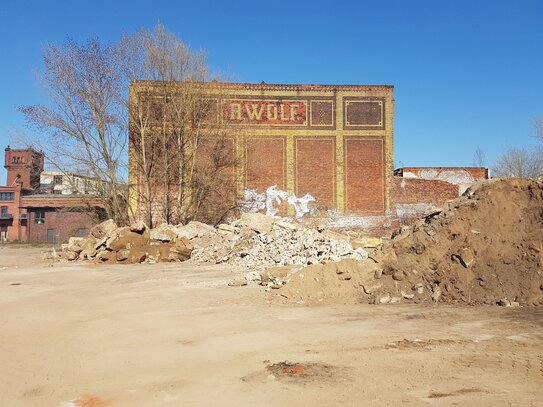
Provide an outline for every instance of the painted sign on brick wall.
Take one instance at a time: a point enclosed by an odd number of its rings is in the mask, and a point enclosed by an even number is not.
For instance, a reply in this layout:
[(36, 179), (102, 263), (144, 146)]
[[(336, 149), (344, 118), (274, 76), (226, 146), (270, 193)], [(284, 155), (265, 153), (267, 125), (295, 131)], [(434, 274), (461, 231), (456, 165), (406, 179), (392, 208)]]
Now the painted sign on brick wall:
[(227, 99), (223, 101), (223, 107), (224, 120), (230, 124), (241, 124), (273, 126), (307, 126), (308, 108), (306, 100), (283, 100), (249, 99)]

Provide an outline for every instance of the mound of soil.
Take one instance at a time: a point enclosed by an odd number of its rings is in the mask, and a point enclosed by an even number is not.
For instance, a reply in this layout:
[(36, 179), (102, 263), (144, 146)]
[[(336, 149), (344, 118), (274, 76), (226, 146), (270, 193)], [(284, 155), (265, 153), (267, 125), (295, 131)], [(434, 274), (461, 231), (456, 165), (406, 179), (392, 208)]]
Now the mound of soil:
[(543, 305), (543, 181), (511, 178), (487, 181), (473, 186), (461, 197), (449, 203), (446, 209), (432, 213), (399, 233), (382, 247), (352, 269), (348, 280), (329, 265), (312, 266), (314, 270), (305, 268), (291, 275), (290, 280), (278, 293), (283, 298), (300, 303), (350, 303), (359, 302), (382, 303), (406, 301), (448, 303), (517, 305)]

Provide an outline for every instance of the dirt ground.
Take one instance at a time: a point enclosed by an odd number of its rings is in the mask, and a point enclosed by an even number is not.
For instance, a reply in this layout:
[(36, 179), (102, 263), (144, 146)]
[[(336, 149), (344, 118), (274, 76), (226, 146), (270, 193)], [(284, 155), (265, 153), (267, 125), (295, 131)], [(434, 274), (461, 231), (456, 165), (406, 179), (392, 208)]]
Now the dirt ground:
[(101, 266), (77, 263), (50, 263), (40, 258), (42, 249), (0, 245), (0, 406), (110, 407), (135, 406), (374, 406), (451, 406), (543, 406), (543, 308), (445, 305), (355, 305), (308, 307), (275, 303), (259, 286), (227, 287), (227, 282), (241, 274), (220, 266), (199, 266), (181, 263)]

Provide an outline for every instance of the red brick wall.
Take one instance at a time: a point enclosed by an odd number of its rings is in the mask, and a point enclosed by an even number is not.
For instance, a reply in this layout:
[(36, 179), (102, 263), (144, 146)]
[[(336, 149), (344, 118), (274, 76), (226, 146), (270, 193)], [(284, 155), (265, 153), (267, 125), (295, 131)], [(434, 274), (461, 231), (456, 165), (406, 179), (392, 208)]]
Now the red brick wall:
[(384, 173), (385, 169), (384, 162), (384, 141), (382, 138), (374, 139), (363, 137), (345, 137), (345, 193), (346, 213), (370, 215), (380, 215), (384, 214), (385, 207), (384, 202), (385, 186)]
[[(199, 143), (196, 160), (197, 166), (197, 171), (200, 171), (198, 179), (204, 183), (207, 194), (201, 205), (198, 213), (201, 218), (209, 222), (212, 219), (218, 219), (236, 207), (236, 168), (234, 142), (233, 138), (224, 137), (226, 138), (202, 138)], [(178, 188), (173, 188), (176, 193)]]
[(24, 233), (24, 227), (20, 227), (19, 215), (25, 212), (25, 210), (20, 208), (21, 194), (21, 184), (18, 184), (14, 187), (0, 187), (0, 192), (12, 192), (14, 195), (14, 201), (0, 201), (0, 207), (7, 207), (7, 213), (13, 216), (11, 219), (0, 219), (0, 231), (7, 231), (7, 237), (8, 241), (16, 241), (23, 240), (27, 237)]
[(429, 203), (437, 206), (441, 206), (447, 201), (458, 197), (458, 186), (444, 181), (436, 180), (429, 180), (414, 178), (408, 178), (394, 177), (391, 192), (391, 201), (393, 206), (396, 204), (408, 204)]
[(269, 137), (263, 138), (251, 137), (246, 140), (246, 167), (247, 189), (256, 189), (259, 191), (265, 191), (269, 187), (275, 185), (282, 190), (286, 190), (286, 158), (285, 137)]
[(14, 186), (14, 182), (19, 175), (23, 188), (35, 188), (39, 187), (39, 176), (42, 170), (43, 172), (44, 158), (44, 154), (35, 151), (31, 149), (24, 150), (14, 149), (15, 150), (7, 149), (5, 151), (5, 167), (7, 170), (7, 186)]
[(71, 236), (78, 236), (78, 229), (85, 229), (87, 235), (89, 230), (96, 222), (89, 212), (83, 211), (69, 211), (49, 209), (45, 209), (45, 222), (42, 224), (36, 224), (36, 209), (30, 209), (28, 222), (29, 226), (29, 242), (47, 242), (48, 229), (53, 229), (56, 237), (55, 243), (62, 243), (67, 241)]
[(295, 195), (300, 197), (308, 193), (317, 199), (316, 205), (320, 208), (335, 208), (335, 189), (336, 185), (335, 162), (335, 138), (305, 138), (299, 137), (295, 139)]
[(199, 142), (196, 159), (197, 169), (209, 176), (214, 177), (216, 182), (208, 182), (209, 187), (216, 187), (219, 183), (224, 187), (212, 192), (212, 196), (208, 199), (219, 202), (227, 197), (231, 205), (235, 204), (236, 197), (235, 194), (235, 168), (236, 164), (235, 160), (234, 139), (230, 137), (218, 139), (208, 138), (201, 138)]
[[(349, 136), (345, 138), (345, 190), (346, 212), (351, 214), (368, 215), (383, 215), (385, 208), (385, 175), (384, 138)], [(316, 206), (320, 208), (336, 208), (336, 141), (334, 137), (301, 137), (294, 138), (294, 193), (299, 197), (309, 193), (317, 199)], [(247, 187), (262, 192), (274, 184), (281, 190), (286, 190), (286, 164), (285, 137), (256, 138), (247, 138), (246, 150), (247, 176)], [(285, 207), (281, 207), (280, 215), (285, 215)]]

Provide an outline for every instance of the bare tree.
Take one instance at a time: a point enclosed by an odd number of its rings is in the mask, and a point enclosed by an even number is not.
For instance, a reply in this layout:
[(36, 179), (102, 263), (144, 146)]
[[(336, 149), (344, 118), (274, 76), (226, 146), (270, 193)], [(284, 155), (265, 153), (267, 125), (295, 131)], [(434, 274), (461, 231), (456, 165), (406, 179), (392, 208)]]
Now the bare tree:
[(117, 66), (118, 55), (116, 46), (104, 45), (94, 38), (81, 45), (69, 40), (62, 46), (48, 45), (45, 50), (44, 60), (45, 68), (43, 80), (52, 100), (49, 106), (24, 106), (20, 109), (30, 123), (43, 132), (40, 145), (51, 163), (58, 168), (91, 177), (96, 191), (104, 204), (107, 215), (119, 223), (127, 223), (125, 189), (123, 176), (126, 172), (125, 160), (126, 148), (126, 110), (122, 100), (121, 80)]
[(525, 149), (511, 148), (500, 156), (494, 166), (493, 171), (495, 176), (500, 177), (522, 177), (535, 178), (543, 175), (543, 152), (541, 148), (530, 151)]
[(484, 151), (481, 147), (477, 147), (474, 153), (473, 160), (473, 166), (476, 167), (486, 167), (486, 155)]
[[(210, 222), (216, 221), (232, 208), (234, 199), (225, 199), (231, 204), (224, 206), (224, 194), (231, 196), (235, 181), (223, 175), (234, 167), (233, 156), (225, 146), (229, 138), (218, 121), (212, 121), (219, 113), (217, 87), (212, 95), (205, 54), (201, 51), (195, 53), (159, 23), (153, 31), (143, 30), (134, 35), (125, 35), (121, 41), (122, 66), (130, 86), (129, 110), (130, 114), (130, 173), (138, 175), (138, 179), (132, 179), (131, 191), (138, 191), (138, 195), (130, 197), (134, 205), (144, 208), (146, 221), (151, 225), (159, 220), (170, 223), (184, 222), (197, 218)], [(218, 210), (212, 215), (204, 201), (208, 201), (212, 196)]]
[(534, 123), (535, 135), (536, 137), (543, 146), (543, 116), (542, 116), (534, 119)]
[[(106, 207), (107, 215), (122, 224), (142, 214), (151, 226), (159, 221), (174, 223), (197, 219), (215, 221), (224, 216), (235, 204), (233, 170), (234, 164), (232, 134), (226, 134), (218, 120), (212, 121), (219, 116), (219, 87), (210, 85), (205, 52), (194, 52), (159, 23), (153, 31), (143, 30), (133, 35), (124, 35), (118, 43), (103, 45), (95, 38), (82, 45), (69, 41), (60, 47), (50, 45), (46, 48), (44, 82), (51, 95), (51, 104), (47, 106), (25, 106), (20, 109), (30, 122), (46, 134), (39, 144), (55, 167), (69, 173), (77, 173), (94, 179)], [(127, 163), (131, 177), (131, 204), (138, 212), (129, 214), (127, 210), (126, 185)], [(214, 211), (206, 202), (217, 202)], [(130, 156), (126, 160), (128, 143)]]

